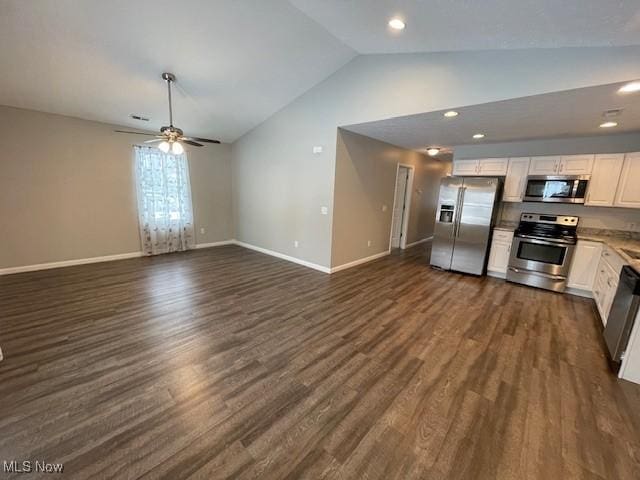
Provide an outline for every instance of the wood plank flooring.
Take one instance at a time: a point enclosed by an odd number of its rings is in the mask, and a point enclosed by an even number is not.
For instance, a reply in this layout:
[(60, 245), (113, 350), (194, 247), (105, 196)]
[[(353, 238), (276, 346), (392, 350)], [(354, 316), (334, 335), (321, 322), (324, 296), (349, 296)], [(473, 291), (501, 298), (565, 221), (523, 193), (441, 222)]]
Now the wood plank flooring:
[[(64, 478), (341, 479), (640, 479), (640, 386), (617, 380), (607, 369), (598, 318), (591, 300), (545, 292), (504, 282), (430, 270), (423, 246), (330, 276), (235, 246), (227, 246), (184, 253), (0, 277), (0, 342), (6, 357), (0, 364), (0, 461), (40, 460), (64, 464)], [(4, 473), (7, 478), (39, 477)]]

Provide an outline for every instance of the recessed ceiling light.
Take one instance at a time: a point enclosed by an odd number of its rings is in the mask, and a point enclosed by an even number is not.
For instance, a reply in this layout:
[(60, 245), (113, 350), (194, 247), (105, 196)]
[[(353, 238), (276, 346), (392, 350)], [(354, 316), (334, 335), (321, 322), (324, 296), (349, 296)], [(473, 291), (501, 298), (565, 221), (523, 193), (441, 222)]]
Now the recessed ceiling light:
[(433, 156), (437, 156), (440, 151), (440, 149), (436, 147), (428, 147), (427, 150), (428, 155)]
[(390, 27), (395, 30), (402, 30), (404, 29), (406, 25), (405, 24), (401, 19), (397, 18), (392, 18), (388, 23), (389, 27)]
[(474, 139), (481, 139), (485, 137), (485, 134), (479, 133), (475, 134), (473, 136)]
[(450, 110), (452, 111), (448, 111), (443, 114), (446, 117), (450, 118), (455, 117), (459, 115), (460, 114), (456, 111)]
[(600, 125), (601, 128), (610, 128), (615, 127), (619, 124), (617, 122), (609, 121), (601, 124)]
[(622, 93), (632, 93), (640, 91), (640, 81), (636, 81), (629, 83), (620, 88), (618, 91)]

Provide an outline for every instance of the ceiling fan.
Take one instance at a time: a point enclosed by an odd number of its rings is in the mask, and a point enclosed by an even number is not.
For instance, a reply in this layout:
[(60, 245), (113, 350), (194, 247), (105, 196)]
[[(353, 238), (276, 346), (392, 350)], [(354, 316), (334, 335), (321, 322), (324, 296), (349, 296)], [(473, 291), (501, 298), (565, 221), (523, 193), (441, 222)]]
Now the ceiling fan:
[(114, 130), (119, 133), (135, 134), (140, 135), (154, 136), (154, 139), (146, 141), (145, 143), (155, 143), (159, 142), (158, 148), (165, 153), (181, 154), (185, 151), (182, 143), (198, 147), (204, 146), (200, 142), (219, 144), (221, 141), (203, 138), (184, 136), (183, 131), (179, 128), (173, 125), (172, 99), (171, 90), (171, 84), (177, 80), (174, 74), (164, 72), (161, 77), (166, 81), (168, 90), (169, 116), (169, 126), (164, 126), (160, 128), (160, 135), (156, 135), (147, 133), (130, 131)]

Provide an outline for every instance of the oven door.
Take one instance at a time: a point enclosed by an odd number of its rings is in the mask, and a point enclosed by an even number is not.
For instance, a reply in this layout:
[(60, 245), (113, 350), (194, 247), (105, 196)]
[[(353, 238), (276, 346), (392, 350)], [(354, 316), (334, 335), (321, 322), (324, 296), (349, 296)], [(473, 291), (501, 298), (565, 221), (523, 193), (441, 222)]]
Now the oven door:
[(573, 176), (569, 177), (557, 176), (528, 176), (527, 183), (524, 197), (524, 201), (548, 202), (563, 203), (584, 203), (585, 195), (588, 184), (588, 177), (584, 176)]
[(556, 276), (561, 276), (565, 277), (568, 275), (571, 259), (575, 245), (551, 240), (544, 240), (522, 236), (515, 236), (513, 240), (509, 263), (509, 267), (543, 273)]

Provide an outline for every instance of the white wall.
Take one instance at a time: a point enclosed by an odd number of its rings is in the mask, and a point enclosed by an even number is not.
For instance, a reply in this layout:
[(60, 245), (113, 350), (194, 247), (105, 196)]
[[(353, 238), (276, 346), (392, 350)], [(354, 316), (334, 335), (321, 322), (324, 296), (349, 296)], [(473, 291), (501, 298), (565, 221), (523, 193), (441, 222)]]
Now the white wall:
[[(114, 133), (115, 126), (61, 116), (0, 106), (0, 130), (2, 134), (0, 154), (0, 217), (2, 221), (2, 247), (0, 251), (0, 269), (136, 252), (140, 251), (132, 144), (150, 138)], [(209, 243), (233, 238), (233, 217), (231, 209), (231, 145), (211, 145), (188, 149), (197, 243)], [(205, 234), (200, 234), (200, 228), (205, 228)]]
[[(438, 160), (417, 152), (404, 149), (361, 135), (340, 129), (338, 135), (332, 240), (332, 268), (357, 260), (388, 251), (392, 219), (397, 168), (398, 164), (414, 166), (414, 177), (411, 195), (411, 203), (407, 227), (407, 244), (432, 236), (440, 181), (450, 170), (450, 161)], [(383, 205), (388, 207), (383, 212)]]
[[(330, 267), (337, 126), (524, 96), (640, 78), (640, 47), (619, 48), (583, 48), (360, 56), (234, 143), (234, 191), (236, 234), (239, 240), (325, 266)], [(312, 153), (313, 145), (322, 145), (325, 151), (318, 156)], [(320, 215), (320, 206), (329, 206), (329, 216)], [(293, 240), (300, 241), (300, 248), (294, 248)]]

